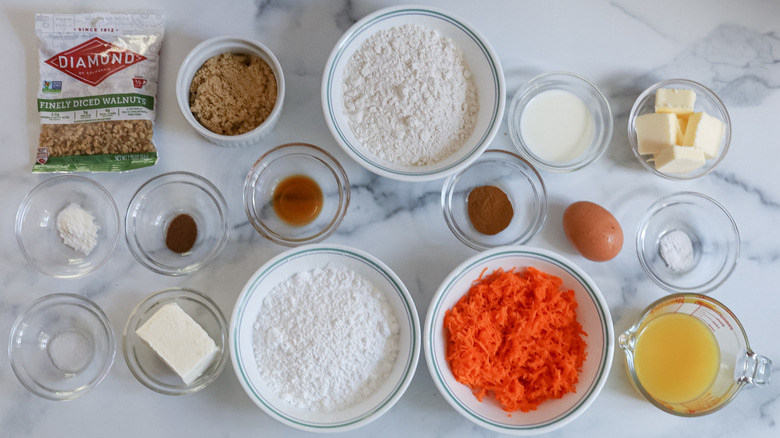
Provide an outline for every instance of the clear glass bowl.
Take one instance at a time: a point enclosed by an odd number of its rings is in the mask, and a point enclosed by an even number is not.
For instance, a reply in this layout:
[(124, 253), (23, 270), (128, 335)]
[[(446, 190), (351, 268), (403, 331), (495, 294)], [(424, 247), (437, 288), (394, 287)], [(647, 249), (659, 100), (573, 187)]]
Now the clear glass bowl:
[[(525, 84), (515, 93), (508, 110), (508, 125), (510, 137), (521, 155), (527, 159), (537, 167), (551, 172), (570, 172), (580, 169), (597, 160), (604, 154), (610, 142), (613, 131), (613, 124), (612, 113), (607, 99), (597, 87), (586, 79), (576, 74), (565, 72), (551, 72), (535, 77)], [(521, 127), (524, 112), (530, 103), (542, 93), (554, 90), (562, 90), (573, 94), (583, 101), (592, 114), (594, 130), (591, 143), (585, 147), (583, 151), (574, 158), (563, 161), (553, 161), (539, 156), (529, 145)], [(560, 122), (565, 123), (565, 119)]]
[[(640, 264), (651, 279), (665, 290), (673, 292), (706, 293), (718, 287), (728, 278), (735, 268), (740, 253), (740, 236), (735, 222), (723, 206), (708, 196), (693, 192), (681, 192), (664, 197), (653, 204), (644, 215), (639, 225), (636, 240), (636, 246)], [(660, 254), (660, 242), (662, 237), (673, 231), (682, 231), (690, 238), (693, 251), (693, 260), (691, 266), (681, 270), (675, 270), (669, 267)]]
[[(476, 250), (483, 250), (499, 246), (523, 244), (527, 242), (538, 233), (545, 221), (548, 209), (546, 188), (541, 176), (531, 164), (516, 154), (500, 150), (488, 150), (475, 162), (468, 167), (449, 177), (442, 187), (441, 203), (445, 221), (455, 236), (465, 244)], [(475, 188), (482, 186), (496, 186), (506, 193), (513, 207), (514, 214), (508, 226), (498, 234), (488, 235), (480, 233), (472, 224), (468, 214), (468, 195)]]
[[(131, 372), (140, 383), (158, 393), (169, 395), (183, 395), (199, 391), (214, 381), (222, 371), (228, 358), (225, 349), (228, 343), (228, 334), (227, 321), (219, 308), (207, 295), (194, 290), (181, 288), (172, 288), (156, 292), (139, 303), (132, 312), (125, 327), (123, 337), (123, 350), (126, 363)], [(170, 303), (176, 303), (207, 332), (219, 350), (217, 356), (203, 374), (188, 385), (166, 365), (153, 349), (137, 336), (136, 331), (163, 306)]]
[[(628, 123), (628, 137), (631, 144), (632, 151), (643, 166), (657, 175), (672, 180), (689, 180), (701, 177), (712, 171), (724, 158), (729, 148), (731, 139), (731, 121), (725, 105), (713, 91), (701, 84), (687, 79), (671, 79), (656, 83), (641, 93), (635, 102), (630, 113)], [(654, 168), (653, 154), (643, 155), (639, 153), (635, 124), (636, 118), (642, 115), (655, 112), (655, 92), (661, 88), (690, 89), (696, 91), (696, 98), (694, 112), (704, 111), (724, 122), (724, 131), (717, 158), (707, 159), (705, 165), (694, 171), (684, 174), (663, 173)]]
[(48, 399), (58, 401), (74, 399), (94, 389), (105, 377), (113, 364), (116, 346), (112, 327), (104, 312), (92, 301), (82, 296), (73, 294), (51, 294), (36, 300), (19, 315), (12, 327), (8, 347), (8, 351), (12, 369), (21, 383), (35, 395)]
[[(222, 250), (227, 242), (229, 224), (227, 204), (217, 187), (201, 176), (186, 172), (171, 172), (154, 177), (139, 188), (128, 206), (125, 222), (126, 238), (132, 254), (144, 266), (157, 273), (174, 276), (189, 274), (213, 261)], [(197, 238), (192, 249), (184, 253), (178, 253), (166, 247), (166, 235), (171, 221), (180, 214), (186, 214), (193, 218), (197, 227)]]
[[(321, 241), (334, 232), (345, 216), (350, 200), (350, 188), (348, 178), (346, 173), (335, 157), (319, 147), (304, 143), (291, 143), (276, 147), (263, 155), (254, 165), (246, 177), (243, 196), (245, 209), (249, 221), (260, 234), (272, 241), (281, 245), (294, 246)], [(314, 220), (305, 225), (297, 226), (288, 224), (277, 215), (274, 208), (274, 193), (279, 183), (289, 177), (298, 175), (306, 176), (314, 180), (322, 191), (323, 201), (320, 211)]]
[[(119, 238), (119, 216), (116, 205), (111, 195), (102, 185), (88, 178), (72, 175), (50, 177), (34, 188), (21, 203), (17, 212), (15, 228), (17, 241), (24, 257), (39, 271), (56, 278), (75, 278), (89, 274), (105, 263), (113, 253)], [(93, 215), (95, 223), (99, 226), (97, 244), (87, 256), (75, 250), (64, 243), (57, 228), (57, 214), (72, 203), (76, 203)]]

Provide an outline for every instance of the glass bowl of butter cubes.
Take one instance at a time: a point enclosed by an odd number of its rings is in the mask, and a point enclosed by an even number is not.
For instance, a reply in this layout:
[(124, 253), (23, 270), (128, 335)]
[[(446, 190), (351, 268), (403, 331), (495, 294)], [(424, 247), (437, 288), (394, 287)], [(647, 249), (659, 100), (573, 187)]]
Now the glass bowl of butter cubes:
[(159, 393), (169, 395), (183, 395), (198, 391), (206, 387), (218, 377), (224, 367), (228, 356), (225, 352), (228, 339), (227, 322), (219, 307), (208, 297), (202, 293), (191, 289), (173, 288), (163, 290), (150, 295), (138, 304), (129, 317), (123, 336), (123, 351), (128, 368), (141, 384)]
[(684, 79), (671, 79), (656, 83), (641, 93), (632, 107), (628, 123), (628, 135), (634, 154), (646, 168), (665, 178), (675, 180), (688, 180), (700, 177), (712, 171), (722, 160), (728, 151), (731, 139), (731, 124), (728, 112), (724, 104), (713, 91), (699, 83)]

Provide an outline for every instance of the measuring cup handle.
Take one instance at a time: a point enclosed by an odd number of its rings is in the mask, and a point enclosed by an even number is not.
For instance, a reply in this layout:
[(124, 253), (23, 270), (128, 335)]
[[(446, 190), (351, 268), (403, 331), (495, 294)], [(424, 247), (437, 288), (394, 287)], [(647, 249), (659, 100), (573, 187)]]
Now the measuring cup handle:
[(766, 357), (758, 354), (748, 349), (739, 361), (737, 369), (737, 379), (739, 383), (753, 384), (759, 386), (768, 384), (770, 380), (772, 367), (772, 361)]

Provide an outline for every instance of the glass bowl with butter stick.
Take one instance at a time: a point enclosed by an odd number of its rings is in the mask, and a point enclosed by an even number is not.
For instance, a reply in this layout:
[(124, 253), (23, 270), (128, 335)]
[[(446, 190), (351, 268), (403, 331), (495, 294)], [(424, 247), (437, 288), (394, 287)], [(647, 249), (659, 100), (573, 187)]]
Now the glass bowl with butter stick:
[(205, 294), (191, 289), (173, 288), (153, 293), (138, 304), (129, 317), (123, 336), (123, 351), (128, 368), (140, 383), (158, 393), (169, 395), (183, 395), (199, 391), (214, 381), (222, 371), (227, 360), (226, 348), (228, 339), (226, 319), (217, 305)]
[(658, 175), (671, 180), (688, 180), (698, 178), (712, 171), (723, 159), (728, 151), (731, 139), (731, 124), (728, 112), (724, 104), (713, 91), (701, 84), (687, 79), (671, 79), (656, 83), (642, 92), (633, 105), (628, 122), (628, 135), (634, 154), (643, 166)]

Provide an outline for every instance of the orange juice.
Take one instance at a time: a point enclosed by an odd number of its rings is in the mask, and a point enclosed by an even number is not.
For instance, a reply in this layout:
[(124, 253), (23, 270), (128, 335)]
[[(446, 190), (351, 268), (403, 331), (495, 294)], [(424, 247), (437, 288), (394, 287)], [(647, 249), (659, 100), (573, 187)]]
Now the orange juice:
[(714, 335), (704, 323), (691, 315), (679, 313), (668, 313), (660, 316), (650, 321), (637, 338), (634, 363), (637, 377), (645, 390), (657, 400), (672, 403), (681, 403), (695, 399), (707, 391), (715, 380), (720, 362), (720, 351)]

